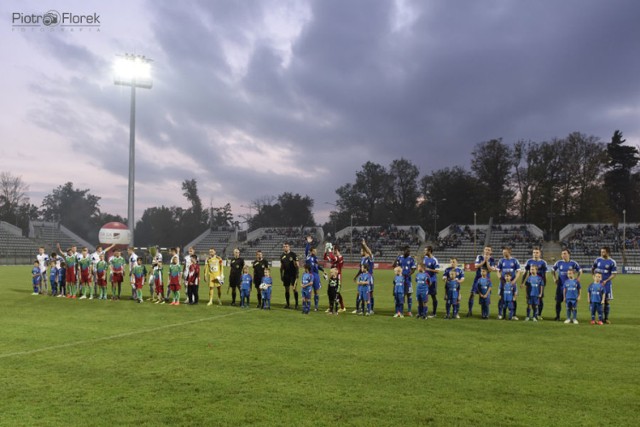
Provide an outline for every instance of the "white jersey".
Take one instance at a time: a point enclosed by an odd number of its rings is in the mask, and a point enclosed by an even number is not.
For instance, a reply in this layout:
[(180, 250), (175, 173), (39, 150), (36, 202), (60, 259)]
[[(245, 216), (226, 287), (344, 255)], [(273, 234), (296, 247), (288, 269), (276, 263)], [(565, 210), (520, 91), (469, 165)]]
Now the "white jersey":
[(154, 257), (152, 263), (154, 266), (158, 264), (158, 262), (162, 262), (163, 258), (162, 254), (158, 251)]
[(95, 273), (97, 264), (100, 260), (100, 255), (104, 255), (104, 251), (99, 251), (101, 252), (96, 251), (90, 255), (91, 259), (92, 267), (92, 269)]
[(128, 256), (130, 270), (131, 269), (133, 269), (137, 263), (138, 256), (135, 253), (135, 252)]
[(37, 254), (36, 258), (39, 264), (39, 267), (42, 273), (42, 274), (46, 273), (47, 268), (50, 257), (45, 253), (42, 254)]
[(65, 261), (64, 260), (63, 256), (57, 255), (56, 256), (54, 259), (54, 260), (56, 264), (56, 268), (60, 269), (61, 267), (61, 262)]
[(190, 254), (187, 254), (185, 257), (185, 266), (183, 274), (183, 276), (186, 280), (187, 278), (189, 273), (189, 269), (192, 263), (192, 259)]

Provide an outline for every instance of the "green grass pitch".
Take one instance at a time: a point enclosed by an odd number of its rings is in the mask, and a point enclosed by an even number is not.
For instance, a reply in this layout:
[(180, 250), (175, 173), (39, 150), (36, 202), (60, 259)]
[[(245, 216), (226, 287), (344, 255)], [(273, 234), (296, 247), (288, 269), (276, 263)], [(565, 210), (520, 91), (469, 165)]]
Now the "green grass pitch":
[[(638, 276), (619, 276), (615, 282), (615, 297), (611, 313), (612, 325), (590, 326), (585, 292), (579, 306), (579, 326), (546, 320), (540, 323), (495, 321), (497, 297), (493, 297), (491, 321), (480, 321), (477, 303), (474, 318), (460, 320), (392, 318), (391, 271), (376, 271), (376, 314), (369, 318), (346, 314), (330, 317), (323, 312), (328, 300), (324, 288), (321, 298), (321, 312), (303, 316), (297, 311), (281, 309), (285, 293), (276, 278), (271, 312), (228, 306), (230, 295), (223, 293), (225, 305), (221, 307), (138, 304), (128, 301), (82, 301), (31, 295), (29, 267), (1, 266), (0, 271), (0, 331), (0, 425), (245, 425), (475, 425), (572, 426), (637, 425), (640, 414), (640, 291)], [(348, 307), (354, 308), (355, 286), (347, 282), (344, 293)], [(463, 283), (461, 311), (464, 315), (470, 283)], [(553, 296), (546, 299), (545, 319), (553, 318)], [(521, 300), (518, 312), (522, 319), (526, 307)], [(439, 315), (445, 307), (441, 294)]]

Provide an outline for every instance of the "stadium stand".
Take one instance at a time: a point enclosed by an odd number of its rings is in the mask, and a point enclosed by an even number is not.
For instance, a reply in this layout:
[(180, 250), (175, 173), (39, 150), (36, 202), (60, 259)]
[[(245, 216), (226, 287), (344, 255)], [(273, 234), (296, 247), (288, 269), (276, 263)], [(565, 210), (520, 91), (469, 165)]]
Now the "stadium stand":
[[(284, 242), (289, 242), (291, 246), (291, 250), (297, 254), (301, 260), (304, 258), (304, 250), (306, 242), (306, 236), (312, 235), (313, 239), (312, 246), (317, 247), (324, 237), (321, 227), (272, 227), (268, 228), (262, 228), (249, 232), (246, 241), (237, 244), (244, 259), (253, 259), (256, 251), (261, 250), (265, 258), (270, 261), (277, 260), (282, 253), (282, 246)], [(322, 252), (322, 248), (318, 248), (318, 252)]]
[(49, 252), (56, 250), (56, 244), (60, 243), (61, 248), (64, 250), (69, 247), (74, 245), (78, 247), (87, 247), (91, 252), (96, 248), (85, 240), (71, 231), (61, 224), (55, 222), (39, 221), (30, 221), (29, 226), (29, 238), (41, 245), (45, 246), (46, 251)]
[[(335, 239), (331, 243), (340, 245), (343, 248), (342, 253), (346, 261), (353, 262), (360, 260), (360, 243), (363, 238), (366, 240), (367, 244), (374, 254), (375, 260), (381, 262), (393, 262), (402, 251), (405, 246), (409, 246), (413, 256), (420, 255), (419, 250), (424, 242), (425, 232), (420, 226), (391, 226), (360, 226), (348, 227), (336, 233)], [(353, 253), (350, 250), (352, 240), (354, 248)]]
[(234, 229), (222, 227), (212, 229), (208, 229), (190, 243), (185, 246), (185, 253), (187, 248), (193, 246), (199, 258), (207, 259), (206, 257), (210, 248), (215, 248), (218, 255), (224, 258), (231, 255), (231, 249), (227, 247), (233, 242), (237, 241), (237, 231)]
[(27, 264), (32, 262), (35, 257), (39, 245), (30, 239), (23, 237), (21, 229), (3, 221), (0, 221), (0, 264)]
[(516, 224), (502, 225), (498, 224), (496, 225), (491, 225), (488, 239), (488, 244), (493, 247), (494, 256), (498, 259), (502, 257), (501, 248), (507, 246), (512, 247), (512, 256), (520, 261), (522, 265), (531, 257), (532, 249), (535, 246), (543, 247), (544, 242), (543, 231), (533, 224)]
[[(433, 245), (434, 249), (434, 253), (441, 263), (448, 263), (449, 259), (453, 257), (457, 258), (459, 263), (469, 263), (474, 261), (477, 253), (481, 252), (486, 240), (487, 236), (488, 225), (460, 225), (452, 224), (440, 232), (436, 241)], [(476, 230), (475, 235), (475, 250), (474, 247), (474, 226)]]
[(640, 266), (640, 224), (627, 224), (624, 228), (619, 225), (600, 223), (594, 224), (569, 224), (559, 232), (561, 246), (571, 249), (572, 256), (583, 268), (590, 269), (602, 246), (609, 246), (611, 250), (611, 257), (616, 260), (619, 266), (623, 264), (636, 266)]

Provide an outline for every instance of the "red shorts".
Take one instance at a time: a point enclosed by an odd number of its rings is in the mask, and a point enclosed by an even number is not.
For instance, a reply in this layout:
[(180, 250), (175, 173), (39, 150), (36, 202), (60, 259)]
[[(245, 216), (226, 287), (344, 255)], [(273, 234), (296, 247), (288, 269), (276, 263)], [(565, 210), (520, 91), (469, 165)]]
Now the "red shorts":
[(123, 273), (121, 272), (113, 272), (112, 277), (112, 282), (117, 283), (122, 283), (123, 281)]
[(75, 268), (74, 266), (68, 266), (66, 269), (66, 282), (68, 283), (72, 283), (76, 281), (76, 277)]
[(142, 289), (143, 287), (143, 281), (144, 277), (136, 277), (135, 280), (135, 285), (136, 289)]
[(99, 273), (100, 272), (96, 273), (97, 279), (97, 285), (101, 287), (105, 287), (107, 284), (105, 277), (105, 272)]
[(156, 279), (155, 282), (155, 293), (158, 294), (162, 294), (164, 293), (164, 289), (163, 284), (160, 280)]
[(83, 283), (91, 283), (91, 273), (88, 271), (81, 271), (81, 277), (80, 282)]
[(175, 292), (180, 291), (181, 287), (181, 285), (179, 284), (170, 284), (169, 287), (170, 291)]

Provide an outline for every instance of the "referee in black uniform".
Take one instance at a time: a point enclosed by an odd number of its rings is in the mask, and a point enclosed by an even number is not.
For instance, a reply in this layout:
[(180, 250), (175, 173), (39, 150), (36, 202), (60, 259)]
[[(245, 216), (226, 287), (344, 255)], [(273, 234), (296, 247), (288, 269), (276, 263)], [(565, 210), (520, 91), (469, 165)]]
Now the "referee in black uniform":
[(298, 297), (297, 282), (299, 270), (298, 257), (295, 253), (290, 250), (290, 244), (286, 241), (283, 245), (283, 253), (280, 258), (281, 265), (280, 266), (280, 274), (282, 282), (285, 288), (286, 308), (290, 308), (290, 288), (293, 287), (293, 290), (295, 302), (295, 309), (298, 310)]
[(240, 252), (238, 248), (234, 248), (233, 253), (233, 258), (229, 262), (230, 267), (229, 280), (229, 285), (232, 290), (232, 301), (231, 305), (235, 306), (237, 290), (241, 284), (242, 278), (242, 271), (245, 264), (244, 259), (240, 257)]
[(257, 292), (258, 303), (257, 308), (262, 308), (262, 300), (261, 293), (259, 288), (261, 284), (262, 279), (264, 276), (264, 270), (270, 266), (267, 260), (263, 258), (263, 254), (261, 250), (256, 251), (256, 259), (252, 262), (253, 268), (253, 280), (254, 286)]

